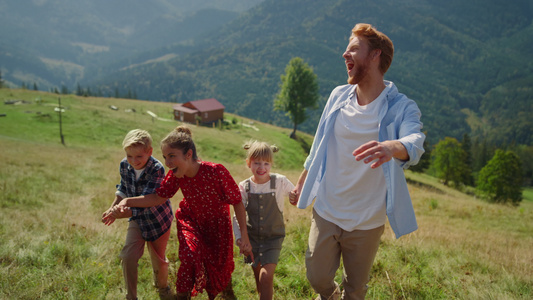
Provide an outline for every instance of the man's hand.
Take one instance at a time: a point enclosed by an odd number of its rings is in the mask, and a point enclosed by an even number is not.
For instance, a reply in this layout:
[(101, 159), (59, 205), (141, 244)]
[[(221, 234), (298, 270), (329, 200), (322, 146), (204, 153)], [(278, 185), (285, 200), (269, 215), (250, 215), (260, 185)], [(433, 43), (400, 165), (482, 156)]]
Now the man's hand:
[(396, 158), (402, 160), (408, 160), (409, 158), (407, 151), (401, 142), (397, 141), (387, 141), (381, 142), (375, 141), (371, 141), (362, 145), (356, 149), (352, 153), (355, 157), (356, 161), (361, 161), (362, 159), (365, 164), (375, 161), (370, 167), (374, 169), (389, 161), (393, 158)]
[(293, 206), (297, 205), (298, 199), (298, 192), (296, 188), (294, 190), (289, 193), (289, 201)]
[(294, 189), (290, 192), (289, 199), (291, 204), (293, 205), (297, 205), (299, 200), (302, 189), (305, 181), (307, 177), (308, 171), (304, 169), (300, 175)]

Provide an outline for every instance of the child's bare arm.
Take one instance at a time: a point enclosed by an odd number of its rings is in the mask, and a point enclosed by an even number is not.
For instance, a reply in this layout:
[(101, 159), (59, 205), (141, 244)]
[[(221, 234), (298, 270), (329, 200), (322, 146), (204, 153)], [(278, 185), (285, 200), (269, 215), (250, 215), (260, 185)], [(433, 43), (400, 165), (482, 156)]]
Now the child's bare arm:
[(251, 255), (253, 260), (252, 248), (249, 241), (246, 222), (246, 210), (242, 202), (238, 202), (240, 203), (234, 205), (235, 216), (236, 216), (241, 232), (241, 239), (237, 240), (237, 244), (240, 249), (240, 253), (246, 255), (246, 256)]
[(292, 200), (290, 199), (291, 204), (295, 205), (297, 205), (303, 185), (306, 179), (308, 172), (308, 171), (304, 169), (299, 178), (297, 183), (295, 187), (289, 196), (290, 197), (291, 197), (292, 194)]
[(124, 212), (127, 207), (151, 207), (163, 204), (168, 199), (159, 196), (156, 194), (150, 194), (136, 197), (123, 198), (117, 206), (120, 212)]
[(127, 207), (122, 211), (121, 212), (117, 205), (113, 210), (112, 215), (113, 217), (117, 219), (124, 218), (130, 218), (134, 215), (129, 207)]
[(117, 205), (113, 207), (108, 215), (102, 218), (102, 222), (106, 225), (110, 225), (117, 219), (125, 218), (129, 218), (132, 217), (132, 213), (131, 208), (127, 207), (122, 211), (121, 212)]
[(114, 208), (122, 199), (122, 197), (118, 195), (115, 195), (115, 198), (110, 207), (102, 214), (101, 221), (106, 225), (111, 225), (114, 221), (117, 218), (112, 217), (112, 215)]

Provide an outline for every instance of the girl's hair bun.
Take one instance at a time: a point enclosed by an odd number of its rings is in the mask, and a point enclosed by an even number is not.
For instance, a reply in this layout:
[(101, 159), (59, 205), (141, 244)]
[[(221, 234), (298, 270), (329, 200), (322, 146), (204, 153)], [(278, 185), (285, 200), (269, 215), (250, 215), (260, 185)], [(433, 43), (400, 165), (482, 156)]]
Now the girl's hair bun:
[(191, 132), (190, 128), (186, 127), (188, 126), (181, 125), (181, 126), (176, 127), (175, 130), (176, 131), (179, 133), (183, 133), (188, 135), (191, 136), (192, 136), (192, 132)]

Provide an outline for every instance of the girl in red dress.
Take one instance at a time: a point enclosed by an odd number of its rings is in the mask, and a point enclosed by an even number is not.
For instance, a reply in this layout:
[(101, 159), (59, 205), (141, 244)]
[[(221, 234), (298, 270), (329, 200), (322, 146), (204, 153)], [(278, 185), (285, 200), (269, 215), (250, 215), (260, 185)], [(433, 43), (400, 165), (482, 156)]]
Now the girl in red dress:
[[(233, 237), (229, 205), (233, 205), (238, 222), (241, 228), (246, 228), (246, 212), (243, 205), (239, 188), (227, 169), (223, 165), (199, 160), (197, 156), (190, 129), (184, 126), (179, 126), (165, 137), (161, 143), (161, 147), (166, 166), (170, 169), (160, 187), (155, 194), (123, 199), (120, 203), (119, 207), (149, 207), (157, 205), (172, 197), (181, 188), (184, 198), (179, 204), (176, 215), (178, 233), (180, 266), (177, 275), (176, 290), (178, 294), (178, 299), (188, 299), (206, 290), (210, 299), (214, 299), (216, 295), (228, 287), (231, 288), (231, 275), (234, 269), (233, 252)], [(251, 255), (251, 247), (247, 232), (243, 232), (243, 241), (245, 246), (240, 249), (241, 254)]]

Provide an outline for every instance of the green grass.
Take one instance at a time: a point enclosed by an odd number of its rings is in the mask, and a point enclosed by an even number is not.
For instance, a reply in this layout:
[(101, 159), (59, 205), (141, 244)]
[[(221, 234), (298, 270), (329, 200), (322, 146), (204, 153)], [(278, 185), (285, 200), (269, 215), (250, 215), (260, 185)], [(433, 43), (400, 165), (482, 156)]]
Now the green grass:
[[(140, 101), (62, 96), (62, 103), (67, 107), (63, 121), (66, 146), (62, 145), (59, 138), (58, 115), (53, 110), (58, 95), (29, 91), (0, 89), (0, 113), (6, 114), (0, 122), (0, 299), (122, 299), (124, 295), (119, 253), (124, 241), (127, 222), (121, 219), (108, 228), (100, 223), (100, 215), (110, 205), (119, 176), (118, 163), (124, 155), (120, 145), (126, 132), (134, 127), (150, 130), (155, 142), (153, 156), (162, 159), (156, 143), (179, 123), (153, 119), (145, 112), (149, 110), (161, 117), (171, 119), (171, 104)], [(519, 207), (491, 204), (442, 185), (432, 176), (406, 172), (419, 226), (414, 233), (396, 240), (387, 224), (372, 271), (368, 294), (368, 299), (533, 299), (533, 251), (533, 189), (525, 189), (523, 200)], [(287, 175), (295, 183), (306, 155), (300, 143), (287, 138), (291, 130), (255, 122), (258, 132), (239, 123), (223, 130), (190, 125), (202, 159), (224, 163), (238, 182), (251, 175), (244, 162), (245, 151), (240, 146), (249, 139), (264, 140), (278, 145), (281, 151), (275, 155), (274, 171)], [(310, 222), (311, 209), (299, 210), (286, 203), (285, 212), (287, 234), (275, 278), (275, 299), (310, 299), (315, 296), (306, 279), (304, 259)], [(243, 264), (235, 248), (234, 288), (239, 299), (257, 299), (251, 268)], [(139, 263), (139, 299), (157, 299), (156, 291), (152, 288), (149, 258), (145, 255)], [(171, 262), (170, 282), (175, 282), (175, 273), (179, 265), (176, 229), (174, 225), (166, 254)], [(22, 105), (4, 105), (3, 100), (24, 99), (31, 103)], [(301, 133), (303, 144), (310, 144), (312, 138)], [(181, 195), (172, 198), (173, 208), (177, 207)], [(118, 112), (107, 108), (111, 104), (119, 107)], [(123, 108), (135, 108), (136, 113), (125, 112)], [(336, 278), (339, 283), (343, 274), (338, 270)], [(197, 299), (208, 299), (203, 293)], [(251, 120), (236, 117), (246, 123)], [(40, 96), (42, 103), (34, 102)]]
[(526, 201), (533, 202), (533, 188), (525, 188), (523, 192), (523, 201)]

